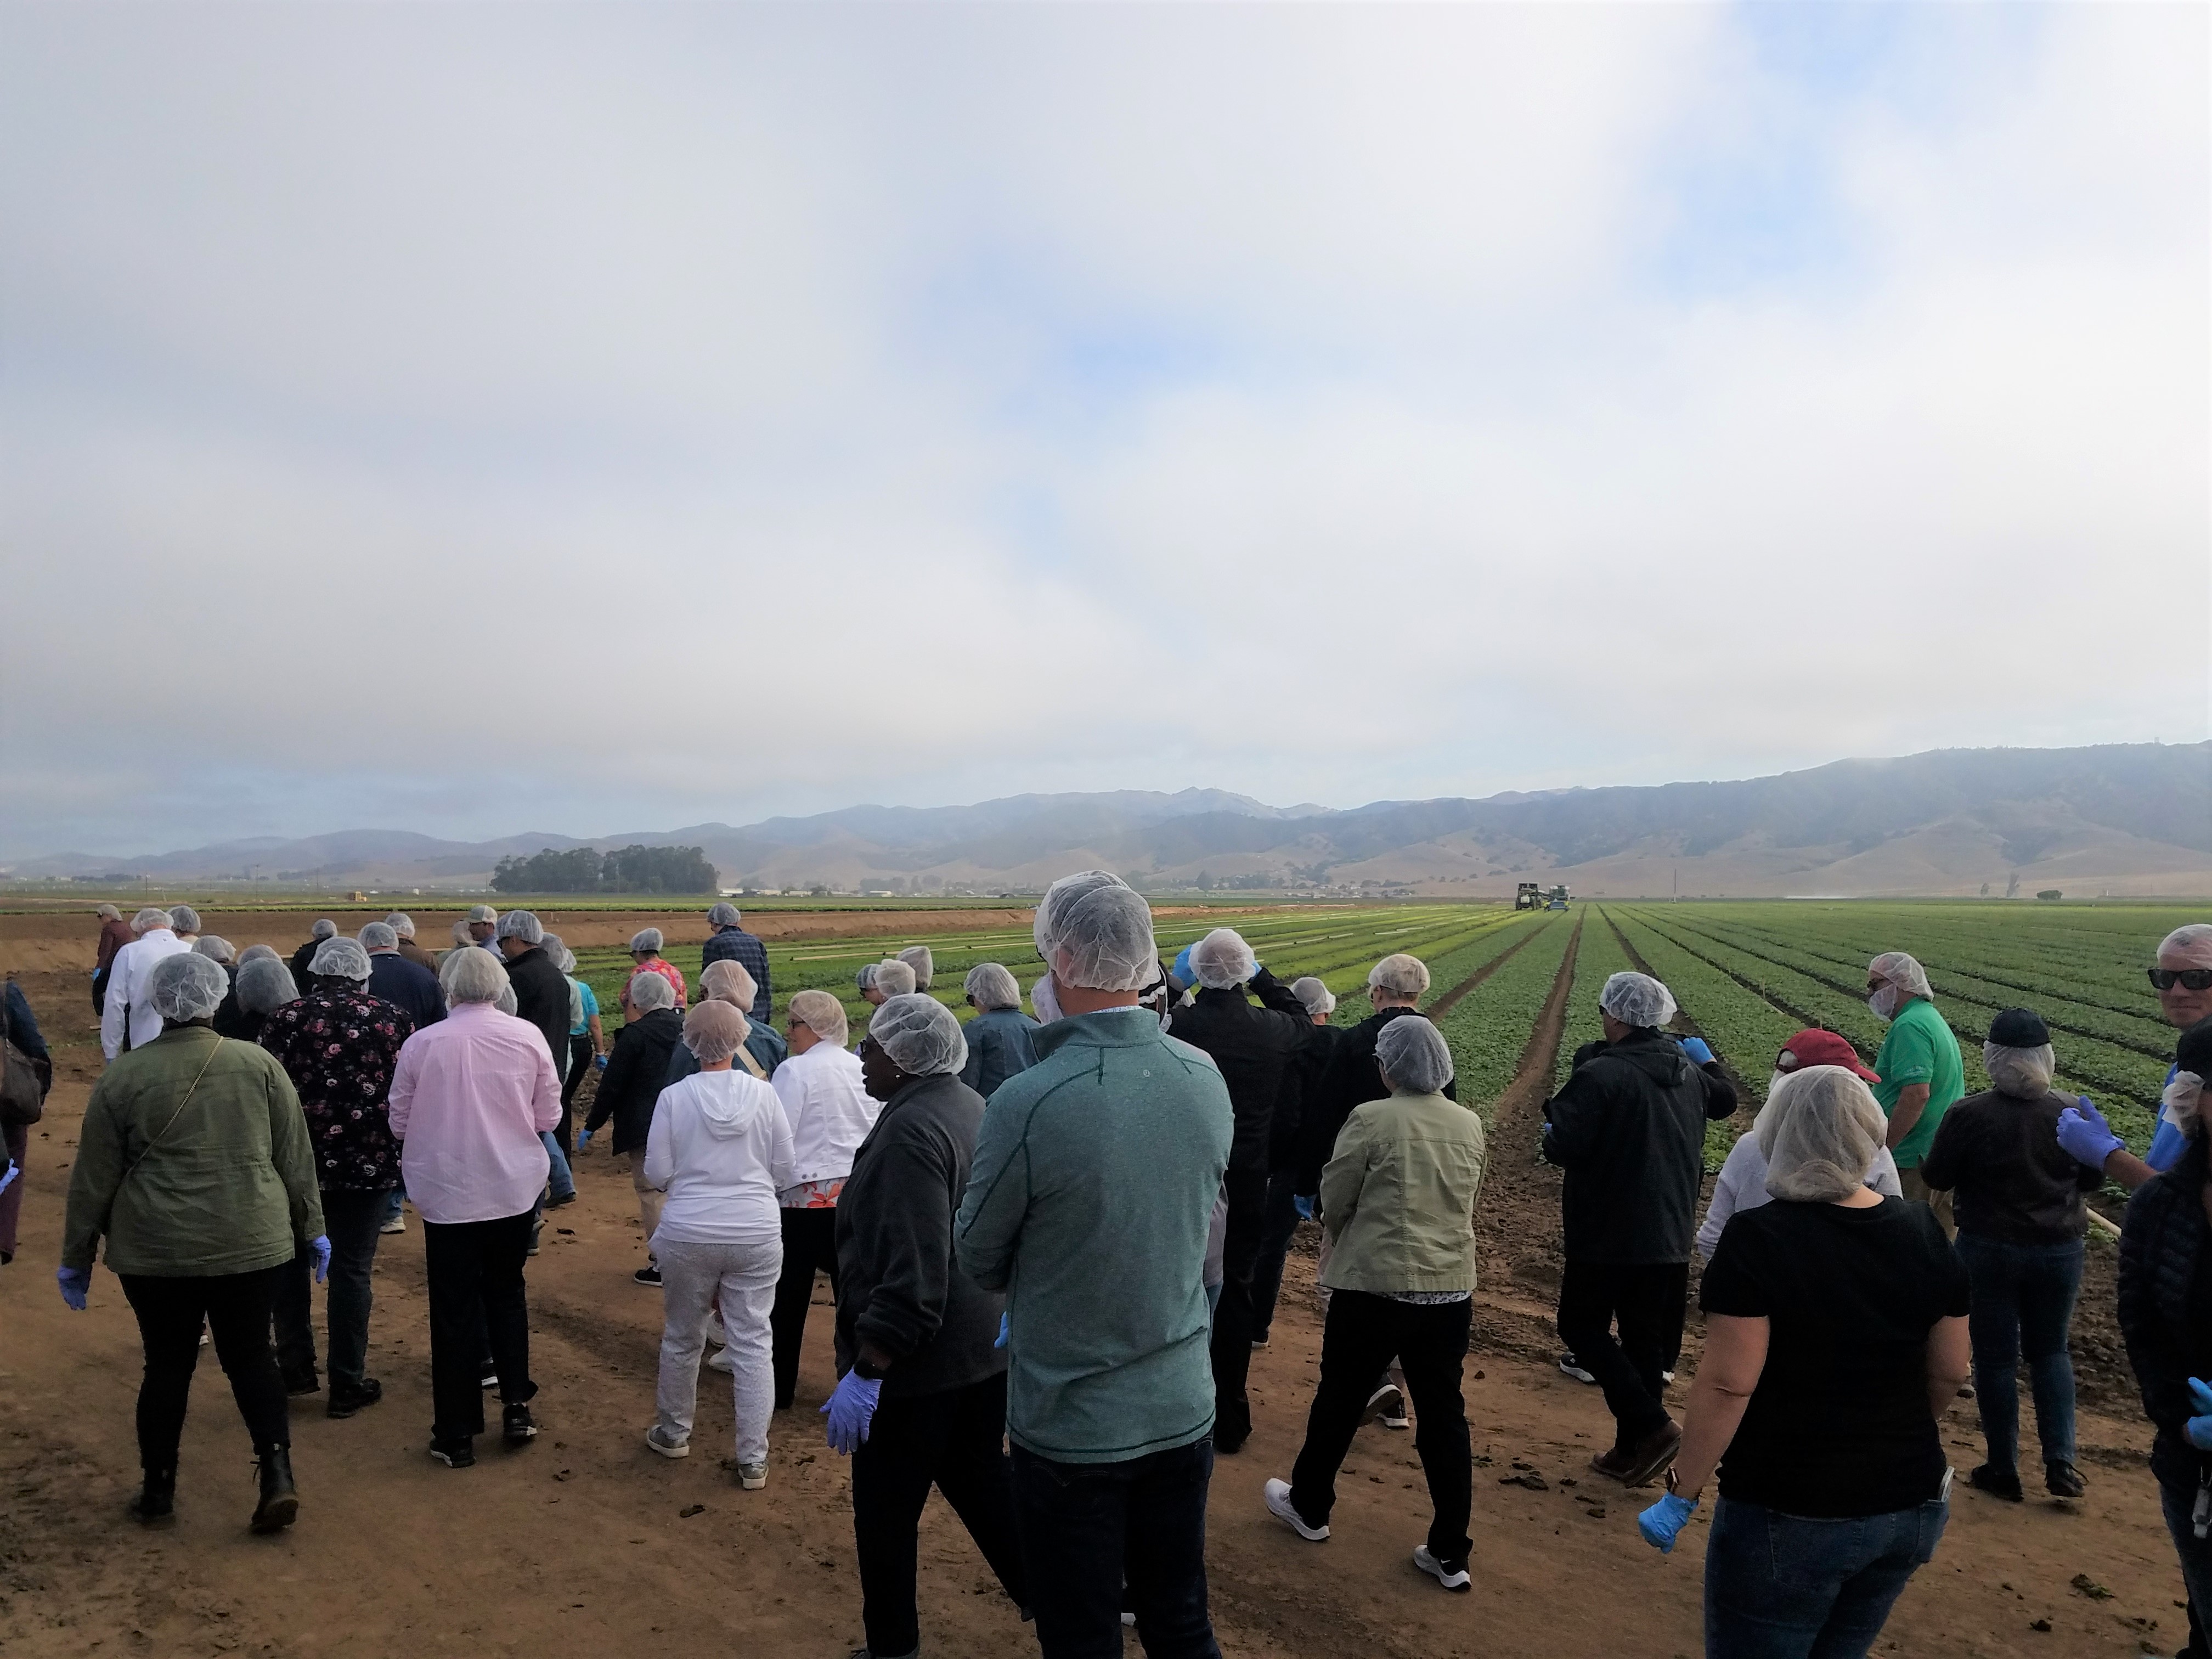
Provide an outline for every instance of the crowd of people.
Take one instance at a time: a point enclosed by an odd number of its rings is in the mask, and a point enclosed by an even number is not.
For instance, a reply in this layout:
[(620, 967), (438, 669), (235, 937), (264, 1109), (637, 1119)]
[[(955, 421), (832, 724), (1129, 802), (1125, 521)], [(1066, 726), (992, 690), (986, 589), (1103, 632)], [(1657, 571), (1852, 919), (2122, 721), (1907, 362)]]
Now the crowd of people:
[[(717, 904), (693, 992), (654, 928), (636, 934), (612, 1044), (571, 952), (532, 912), (477, 907), (434, 957), (397, 913), (347, 939), (325, 920), (291, 960), (204, 934), (189, 907), (105, 915), (94, 996), (109, 1063), (85, 1109), (58, 1279), (71, 1308), (86, 1306), (96, 1254), (118, 1276), (143, 1338), (138, 1520), (173, 1516), (186, 1394), (204, 1330), (248, 1426), (260, 1473), (254, 1529), (289, 1526), (301, 1503), (289, 1464), (290, 1401), (320, 1391), (312, 1286), (324, 1281), (328, 1414), (349, 1418), (382, 1399), (367, 1365), (371, 1266), (406, 1196), (423, 1225), (435, 1460), (469, 1468), (494, 1389), (508, 1446), (536, 1437), (526, 1278), (544, 1212), (574, 1199), (573, 1170), (600, 1133), (629, 1168), (664, 1319), (649, 1451), (690, 1454), (702, 1363), (731, 1376), (733, 1462), (741, 1487), (766, 1486), (776, 1413), (791, 1409), (817, 1272), (830, 1277), (837, 1383), (821, 1411), (828, 1445), (848, 1455), (867, 1659), (919, 1653), (917, 1525), (930, 1489), (941, 1492), (1048, 1656), (1117, 1654), (1127, 1623), (1156, 1659), (1218, 1656), (1207, 1608), (1205, 1518), (1217, 1457), (1242, 1455), (1253, 1428), (1249, 1358), (1267, 1346), (1288, 1245), (1302, 1220), (1319, 1223), (1320, 1367), (1296, 1459), (1253, 1497), (1303, 1541), (1328, 1540), (1339, 1470), (1364, 1423), (1413, 1429), (1431, 1511), (1412, 1565), (1448, 1592), (1472, 1586), (1472, 1455), (1462, 1382), (1475, 1310), (1475, 1218), (1490, 1148), (1482, 1115), (1457, 1098), (1450, 1047), (1420, 1008), (1430, 974), (1413, 956), (1386, 956), (1367, 975), (1368, 1018), (1342, 1025), (1320, 980), (1279, 981), (1225, 927), (1161, 960), (1148, 904), (1116, 877), (1094, 871), (1055, 882), (1036, 910), (1034, 1018), (1004, 963), (966, 975), (967, 1023), (931, 994), (932, 955), (918, 945), (862, 970), (863, 1034), (827, 991), (793, 994), (775, 1029), (767, 952), (733, 907)], [(2090, 1099), (2058, 1091), (2052, 1030), (2033, 1010), (2006, 1010), (1987, 1028), (1979, 1094), (1922, 965), (1897, 951), (1869, 963), (1868, 1002), (1887, 1031), (1870, 1065), (1833, 1031), (1794, 1035), (1699, 1214), (1707, 1127), (1739, 1109), (1735, 1079), (1649, 974), (1616, 973), (1598, 991), (1601, 1030), (1546, 1104), (1540, 1155), (1562, 1172), (1561, 1369), (1601, 1389), (1613, 1434), (1591, 1468), (1630, 1490), (1665, 1482), (1638, 1527), (1667, 1553), (1717, 1486), (1704, 1570), (1707, 1654), (1863, 1656), (1946, 1527), (1951, 1478), (1937, 1424), (1962, 1395), (1976, 1402), (1987, 1450), (1970, 1484), (2020, 1502), (2018, 1369), (2026, 1359), (2046, 1491), (2079, 1498), (2069, 1331), (2082, 1279), (2088, 1197), (2110, 1180), (2136, 1190), (2120, 1243), (2118, 1316), (2157, 1437), (2152, 1465), (2190, 1595), (2192, 1653), (2212, 1577), (2212, 1188), (2199, 1099), (2212, 1060), (2212, 924), (2163, 939), (2149, 976), (2179, 1042), (2149, 1147), (2130, 1152)], [(1704, 1344), (1679, 1413), (1670, 1407), (1696, 1252)], [(11, 1121), (0, 1192), (0, 1261), (13, 1256), (23, 1135)], [(11, 983), (0, 1014), (27, 1066), (47, 1058), (28, 1006)], [(574, 1101), (594, 1066), (599, 1079), (579, 1133)]]

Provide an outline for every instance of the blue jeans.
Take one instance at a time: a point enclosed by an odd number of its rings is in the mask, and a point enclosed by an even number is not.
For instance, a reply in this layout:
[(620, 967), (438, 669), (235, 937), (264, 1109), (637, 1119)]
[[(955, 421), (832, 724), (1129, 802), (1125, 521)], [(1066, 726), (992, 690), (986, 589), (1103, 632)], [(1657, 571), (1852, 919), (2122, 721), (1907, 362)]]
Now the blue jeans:
[(1121, 1659), (1124, 1577), (1147, 1659), (1221, 1659), (1207, 1613), (1204, 1553), (1206, 1495), (1213, 1459), (1211, 1439), (1116, 1463), (1073, 1464), (1047, 1460), (1016, 1444), (1012, 1450), (1014, 1506), (1040, 1646), (1045, 1659)]
[(2189, 1601), (2192, 1646), (2185, 1651), (2194, 1654), (2203, 1652), (2197, 1628), (2203, 1609), (2212, 1608), (2212, 1539), (2197, 1539), (2193, 1529), (2192, 1511), (2198, 1491), (2195, 1486), (2170, 1485), (2161, 1480), (2159, 1484), (2163, 1514), (2177, 1553)]
[(1704, 1595), (1706, 1659), (1863, 1659), (1880, 1634), (1891, 1608), (1915, 1570), (1932, 1558), (1948, 1519), (1948, 1502), (1941, 1498), (1896, 1512), (1846, 1519), (1812, 1519), (1723, 1498), (1717, 1501), (1707, 1548)]
[(1270, 1172), (1259, 1255), (1254, 1268), (1252, 1294), (1254, 1341), (1268, 1339), (1289, 1245), (1300, 1219), (1293, 1190), (1295, 1177), (1289, 1170)]
[(557, 1200), (574, 1197), (576, 1190), (568, 1160), (562, 1152), (559, 1142), (552, 1131), (539, 1133), (539, 1139), (548, 1152), (550, 1163), (550, 1182), (551, 1196)]
[(2019, 1418), (2016, 1374), (2023, 1353), (2028, 1367), (2044, 1463), (2072, 1462), (2075, 1452), (2075, 1381), (2068, 1346), (2070, 1320), (2083, 1273), (2085, 1247), (2080, 1240), (2056, 1245), (2015, 1245), (1961, 1231), (1956, 1250), (1969, 1273), (1972, 1293), (1970, 1326), (1977, 1397), (1990, 1464), (2012, 1472), (2018, 1462)]

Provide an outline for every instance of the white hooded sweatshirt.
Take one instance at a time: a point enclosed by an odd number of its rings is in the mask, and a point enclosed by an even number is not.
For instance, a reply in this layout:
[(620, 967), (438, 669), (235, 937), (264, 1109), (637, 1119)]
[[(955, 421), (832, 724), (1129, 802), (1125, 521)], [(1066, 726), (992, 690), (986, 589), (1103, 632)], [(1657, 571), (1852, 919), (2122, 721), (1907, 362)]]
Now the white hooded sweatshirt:
[(644, 1166), (646, 1183), (668, 1194), (652, 1243), (750, 1243), (781, 1238), (778, 1190), (792, 1182), (793, 1137), (782, 1104), (769, 1084), (734, 1069), (690, 1075), (660, 1092), (651, 1121)]

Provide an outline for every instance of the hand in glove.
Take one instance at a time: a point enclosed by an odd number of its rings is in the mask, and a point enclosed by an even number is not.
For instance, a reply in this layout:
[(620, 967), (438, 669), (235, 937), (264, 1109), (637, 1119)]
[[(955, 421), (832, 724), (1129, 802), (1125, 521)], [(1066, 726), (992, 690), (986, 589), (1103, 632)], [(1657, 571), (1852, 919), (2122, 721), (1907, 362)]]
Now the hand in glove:
[(587, 1147), (595, 1131), (587, 1128), (581, 1132), (575, 1141), (574, 1155), (580, 1157)]
[(327, 1235), (317, 1237), (308, 1242), (308, 1247), (313, 1256), (314, 1268), (314, 1281), (319, 1284), (325, 1281), (331, 1257), (331, 1245)]
[(1317, 1212), (1317, 1194), (1307, 1195), (1294, 1195), (1293, 1203), (1297, 1213), (1302, 1219), (1310, 1221), (1315, 1219)]
[(878, 1405), (882, 1385), (881, 1379), (862, 1379), (855, 1370), (848, 1370), (821, 1411), (829, 1417), (827, 1434), (829, 1446), (842, 1455), (849, 1455), (868, 1437), (869, 1425)]
[(61, 1295), (66, 1304), (74, 1310), (82, 1311), (86, 1310), (90, 1280), (90, 1269), (76, 1269), (64, 1267), (58, 1269), (56, 1275)]
[(1679, 1045), (1684, 1054), (1696, 1064), (1704, 1065), (1713, 1063), (1716, 1057), (1709, 1044), (1701, 1037), (1692, 1036), (1679, 1040)]
[(4, 1172), (0, 1172), (0, 1192), (3, 1192), (21, 1176), (21, 1167), (9, 1159)]
[(1178, 985), (1187, 989), (1196, 983), (1195, 971), (1190, 963), (1194, 945), (1187, 944), (1178, 953), (1170, 967), (1170, 974)]
[(609, 1062), (609, 1056), (605, 1054), (599, 1054), (594, 1056), (593, 1062), (595, 1069), (603, 1072), (607, 1069)]
[(2200, 1450), (2212, 1451), (2212, 1388), (2198, 1378), (2191, 1377), (2188, 1383), (2192, 1402), (2198, 1414), (2190, 1418), (2185, 1424), (2185, 1437), (2192, 1446)]
[(1010, 1315), (1002, 1311), (999, 1332), (994, 1344), (994, 1348), (1003, 1349), (1007, 1346), (1010, 1336)]
[(1670, 1492), (1638, 1516), (1638, 1531), (1644, 1540), (1664, 1553), (1670, 1553), (1680, 1532), (1698, 1506), (1697, 1501)]
[(2101, 1170), (2111, 1153), (2124, 1145), (2088, 1097), (2078, 1097), (2079, 1106), (2063, 1109), (2057, 1120), (2057, 1138), (2063, 1152), (2091, 1169)]

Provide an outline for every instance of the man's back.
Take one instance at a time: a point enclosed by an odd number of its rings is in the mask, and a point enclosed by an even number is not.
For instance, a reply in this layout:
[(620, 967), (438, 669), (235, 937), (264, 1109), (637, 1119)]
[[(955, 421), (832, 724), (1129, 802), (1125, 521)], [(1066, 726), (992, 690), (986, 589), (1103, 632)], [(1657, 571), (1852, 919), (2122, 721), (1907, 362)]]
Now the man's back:
[(765, 946), (761, 939), (738, 927), (726, 927), (711, 935), (702, 947), (701, 972), (716, 960), (732, 960), (744, 967), (755, 983), (756, 995), (750, 1012), (754, 1018), (766, 1023), (771, 1017), (772, 997), (770, 969)]
[(1203, 1269), (1208, 1223), (1230, 1152), (1234, 1116), (1219, 1072), (1204, 1054), (1163, 1035), (1149, 1010), (1114, 1009), (1060, 1020), (1036, 1033), (1038, 1064), (1001, 1085), (988, 1107), (955, 1236), (963, 1267), (986, 1288), (1007, 1290), (1011, 1332), (1008, 1427), (1016, 1443), (1042, 1458), (1067, 1462), (1117, 1462), (1198, 1442), (1212, 1429), (1213, 1405)]
[(1235, 1121), (1231, 1165), (1241, 1170), (1263, 1175), (1268, 1167), (1270, 1131), (1275, 1103), (1291, 1060), (1305, 1044), (1315, 1029), (1307, 1018), (1270, 1007), (1253, 1006), (1242, 988), (1200, 989), (1192, 1006), (1175, 1011), (1174, 1036), (1207, 1054), (1215, 1062), (1230, 1094)]
[(1686, 1262), (1694, 1235), (1695, 1211), (1702, 1173), (1705, 1123), (1729, 1115), (1734, 1106), (1733, 1091), (1719, 1076), (1692, 1065), (1673, 1039), (1660, 1032), (1638, 1030), (1617, 1043), (1591, 1043), (1577, 1052), (1570, 1080), (1547, 1105), (1546, 1156), (1565, 1170), (1562, 1198), (1565, 1255), (1570, 1261), (1618, 1265)]
[(534, 945), (505, 963), (516, 1000), (516, 1015), (538, 1029), (545, 1039), (549, 1056), (563, 1057), (567, 1054), (570, 997), (568, 982), (542, 945)]
[(416, 1030), (443, 1019), (446, 1009), (436, 975), (418, 966), (397, 952), (371, 952), (368, 994), (408, 1012)]

